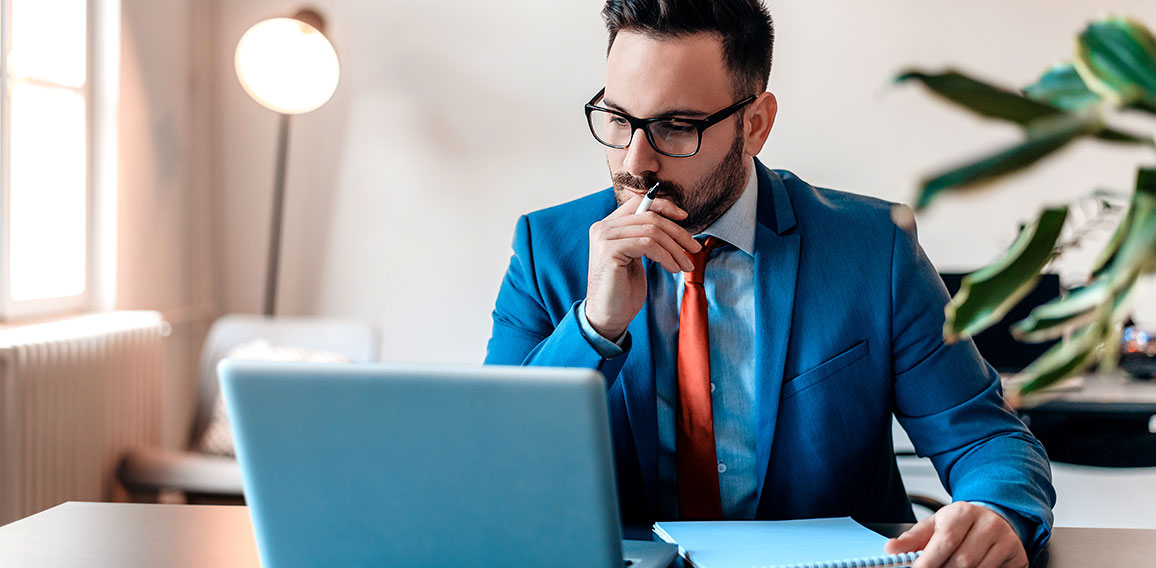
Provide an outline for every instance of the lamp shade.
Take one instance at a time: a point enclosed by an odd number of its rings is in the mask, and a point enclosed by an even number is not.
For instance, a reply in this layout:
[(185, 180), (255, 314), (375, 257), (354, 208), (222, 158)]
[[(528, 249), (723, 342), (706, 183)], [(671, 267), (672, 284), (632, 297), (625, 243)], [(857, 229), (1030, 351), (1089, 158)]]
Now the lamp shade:
[(335, 50), (323, 33), (313, 26), (295, 18), (274, 18), (259, 22), (245, 32), (238, 44), (235, 56), (235, 67), (240, 83), (250, 96), (265, 107), (283, 114), (300, 114), (314, 110), (329, 100), (336, 88), (339, 76), (339, 64)]

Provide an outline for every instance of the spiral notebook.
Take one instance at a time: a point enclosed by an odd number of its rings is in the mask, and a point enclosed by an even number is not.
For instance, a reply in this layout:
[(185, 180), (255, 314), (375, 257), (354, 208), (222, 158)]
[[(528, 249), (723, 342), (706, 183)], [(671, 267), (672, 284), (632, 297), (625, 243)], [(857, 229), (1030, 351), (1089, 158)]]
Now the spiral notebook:
[(838, 518), (774, 521), (661, 522), (654, 524), (654, 532), (662, 539), (678, 546), (680, 555), (695, 568), (797, 568), (812, 567), (835, 568), (891, 568), (908, 566), (917, 558), (919, 553), (888, 555), (884, 553), (884, 545), (888, 539), (864, 527), (848, 517)]

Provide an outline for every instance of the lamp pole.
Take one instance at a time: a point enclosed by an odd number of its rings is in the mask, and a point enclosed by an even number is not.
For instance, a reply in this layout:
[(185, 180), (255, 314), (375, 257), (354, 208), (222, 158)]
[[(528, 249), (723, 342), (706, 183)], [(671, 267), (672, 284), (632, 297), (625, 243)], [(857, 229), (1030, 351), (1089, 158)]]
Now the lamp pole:
[(269, 249), (266, 280), (264, 313), (267, 317), (274, 315), (279, 267), (280, 249), (283, 221), (284, 197), (287, 162), (288, 136), (290, 115), (286, 113), (279, 113), (279, 129), (273, 198), (273, 208), (270, 229)]

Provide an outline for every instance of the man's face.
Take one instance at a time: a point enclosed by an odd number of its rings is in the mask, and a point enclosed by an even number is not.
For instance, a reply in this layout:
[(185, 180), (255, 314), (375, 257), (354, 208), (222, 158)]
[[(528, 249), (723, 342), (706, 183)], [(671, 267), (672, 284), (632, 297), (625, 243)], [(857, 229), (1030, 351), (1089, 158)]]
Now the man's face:
[[(721, 41), (717, 36), (708, 34), (656, 39), (635, 32), (620, 32), (607, 58), (606, 90), (602, 105), (639, 118), (666, 116), (701, 119), (737, 102), (732, 80), (723, 61)], [(656, 182), (661, 182), (660, 196), (669, 199), (688, 213), (688, 218), (678, 223), (692, 233), (699, 233), (727, 210), (740, 195), (747, 179), (748, 169), (740, 119), (737, 113), (704, 131), (699, 152), (691, 157), (673, 158), (659, 154), (649, 143), (643, 130), (636, 131), (627, 149), (607, 149), (607, 158), (617, 201), (621, 204), (637, 193), (642, 193)]]

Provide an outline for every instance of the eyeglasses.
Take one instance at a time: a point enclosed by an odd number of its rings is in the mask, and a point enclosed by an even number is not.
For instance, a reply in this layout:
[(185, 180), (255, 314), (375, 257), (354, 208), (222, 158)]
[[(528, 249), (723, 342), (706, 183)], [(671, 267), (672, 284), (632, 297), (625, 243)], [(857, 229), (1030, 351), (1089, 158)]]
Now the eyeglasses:
[(615, 110), (595, 105), (604, 95), (604, 87), (584, 106), (591, 134), (602, 144), (610, 148), (621, 149), (629, 145), (635, 131), (642, 128), (650, 145), (660, 154), (670, 157), (689, 157), (695, 155), (700, 148), (703, 131), (736, 113), (744, 106), (754, 101), (758, 95), (750, 96), (720, 111), (702, 119), (660, 117), (656, 118), (637, 118)]

